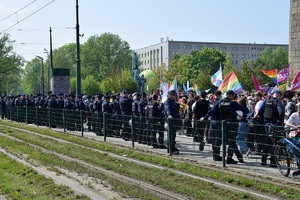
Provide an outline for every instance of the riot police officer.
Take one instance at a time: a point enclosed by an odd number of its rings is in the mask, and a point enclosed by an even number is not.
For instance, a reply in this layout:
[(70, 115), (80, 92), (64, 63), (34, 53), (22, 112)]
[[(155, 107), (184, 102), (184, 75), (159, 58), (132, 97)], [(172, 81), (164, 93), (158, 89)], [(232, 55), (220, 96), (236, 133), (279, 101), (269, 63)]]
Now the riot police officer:
[(130, 116), (132, 115), (132, 104), (133, 100), (128, 97), (128, 94), (126, 90), (123, 90), (123, 95), (120, 99), (120, 105), (122, 117), (122, 132), (121, 137), (126, 141), (130, 140), (131, 138), (131, 129), (129, 125)]
[(145, 109), (148, 103), (147, 100), (147, 95), (144, 91), (138, 105), (138, 109), (140, 120), (140, 133), (142, 138), (141, 139), (143, 144), (146, 144), (151, 145), (149, 130), (148, 132), (147, 127), (147, 122), (145, 114)]

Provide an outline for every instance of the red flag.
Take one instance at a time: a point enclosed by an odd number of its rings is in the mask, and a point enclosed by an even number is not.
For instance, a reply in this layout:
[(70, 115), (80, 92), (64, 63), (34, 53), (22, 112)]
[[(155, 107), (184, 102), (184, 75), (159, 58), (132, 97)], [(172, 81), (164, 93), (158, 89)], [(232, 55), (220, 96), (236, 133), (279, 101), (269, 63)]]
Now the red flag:
[(290, 64), (289, 63), (286, 67), (277, 73), (277, 79), (278, 83), (285, 81), (288, 81), (289, 73)]
[(293, 79), (291, 83), (291, 90), (296, 90), (294, 89), (300, 88), (300, 69), (299, 69)]
[(255, 77), (253, 73), (251, 79), (254, 85), (256, 91), (260, 91), (264, 92), (264, 89), (263, 88)]

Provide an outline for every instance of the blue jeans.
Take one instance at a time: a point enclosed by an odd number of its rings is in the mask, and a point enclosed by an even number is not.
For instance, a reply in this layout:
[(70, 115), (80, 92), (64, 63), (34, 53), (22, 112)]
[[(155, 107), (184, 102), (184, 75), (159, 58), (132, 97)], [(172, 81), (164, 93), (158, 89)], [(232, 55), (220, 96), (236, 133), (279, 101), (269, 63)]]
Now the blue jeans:
[(242, 154), (246, 153), (247, 149), (248, 149), (247, 144), (247, 138), (250, 128), (246, 122), (244, 122), (240, 121), (239, 124), (238, 130), (238, 134), (236, 138), (236, 142), (239, 147), (240, 151)]

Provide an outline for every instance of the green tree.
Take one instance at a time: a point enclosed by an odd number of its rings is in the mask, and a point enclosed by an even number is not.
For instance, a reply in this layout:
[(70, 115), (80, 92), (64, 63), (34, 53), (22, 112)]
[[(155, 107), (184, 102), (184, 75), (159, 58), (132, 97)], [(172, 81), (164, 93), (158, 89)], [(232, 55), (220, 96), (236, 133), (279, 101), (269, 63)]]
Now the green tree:
[[(4, 34), (0, 35), (0, 84), (4, 84), (3, 81), (4, 81), (4, 77), (6, 77), (10, 75), (14, 75), (18, 74), (19, 75), (21, 71), (21, 66), (23, 65), (24, 61), (24, 60), (21, 56), (17, 55), (14, 51), (13, 46), (14, 41), (10, 40), (8, 34)], [(0, 91), (3, 93), (6, 91)]]
[(122, 40), (120, 36), (109, 33), (105, 33), (100, 36), (96, 35), (92, 36), (83, 44), (81, 49), (82, 55), (82, 78), (84, 78), (92, 73), (97, 81), (102, 81), (110, 72), (115, 73), (122, 68), (131, 69), (132, 63), (131, 51), (129, 45), (126, 41)]
[(255, 88), (252, 81), (251, 78), (253, 71), (251, 61), (244, 61), (243, 60), (241, 69), (236, 73), (237, 77), (243, 88), (243, 90), (250, 91)]
[(25, 65), (25, 68), (22, 76), (23, 76), (21, 83), (21, 85), (23, 89), (26, 94), (35, 94), (40, 93), (42, 92), (42, 88), (41, 75), (42, 75), (41, 62), (39, 58), (34, 58)]
[(169, 65), (169, 69), (167, 70), (165, 74), (165, 78), (166, 82), (170, 82), (173, 81), (175, 76), (176, 76), (176, 78), (178, 83), (182, 83), (182, 82), (186, 81), (186, 75), (185, 77), (184, 71), (188, 64), (187, 63), (187, 55), (175, 55), (172, 59)]
[(220, 63), (224, 63), (225, 59), (224, 53), (213, 48), (205, 47), (198, 51), (191, 51), (187, 58), (187, 65), (184, 71), (186, 73), (184, 73), (187, 78), (185, 81), (189, 80), (190, 81), (194, 81), (196, 80), (199, 73), (203, 73), (201, 71), (203, 68), (205, 72), (207, 72), (207, 68), (211, 68), (210, 72), (213, 73), (217, 71), (219, 69)]
[(125, 89), (130, 93), (136, 92), (138, 88), (137, 84), (131, 76), (131, 70), (127, 69), (121, 69), (116, 72), (112, 72), (108, 75), (106, 77), (101, 83), (100, 86), (100, 90), (102, 91), (106, 91), (112, 93), (114, 93), (122, 91), (124, 89)]
[(280, 70), (284, 68), (288, 63), (288, 50), (284, 49), (286, 48), (279, 47), (274, 50), (270, 49), (272, 48), (267, 48), (263, 51), (255, 62), (255, 65), (260, 67), (262, 69), (267, 69), (265, 70), (272, 69), (278, 69)]
[(237, 70), (232, 64), (231, 57), (231, 53), (229, 52), (227, 52), (225, 59), (225, 63), (224, 61), (223, 66), (222, 75), (223, 79), (230, 73), (233, 71), (236, 73), (234, 74), (237, 74)]
[(159, 86), (161, 82), (162, 83), (165, 82), (165, 75), (167, 71), (166, 67), (164, 66), (166, 65), (162, 65), (157, 67), (152, 70), (154, 75), (154, 78), (152, 78), (149, 80), (147, 80), (147, 84), (150, 85), (154, 85)]
[(100, 85), (95, 79), (92, 75), (88, 76), (82, 81), (82, 90), (83, 94), (93, 95), (99, 93), (100, 87)]
[[(70, 44), (64, 45), (61, 47), (57, 49), (53, 50), (53, 67), (56, 68), (65, 68), (70, 69), (70, 76), (72, 77), (76, 77), (76, 44), (72, 43)], [(48, 54), (48, 58), (46, 63), (46, 67), (50, 66), (50, 57)]]
[(201, 70), (201, 71), (198, 75), (195, 81), (196, 82), (198, 87), (201, 91), (206, 90), (213, 87), (212, 83), (211, 82), (211, 76), (209, 76), (207, 75), (211, 73), (211, 68), (209, 67), (203, 67)]

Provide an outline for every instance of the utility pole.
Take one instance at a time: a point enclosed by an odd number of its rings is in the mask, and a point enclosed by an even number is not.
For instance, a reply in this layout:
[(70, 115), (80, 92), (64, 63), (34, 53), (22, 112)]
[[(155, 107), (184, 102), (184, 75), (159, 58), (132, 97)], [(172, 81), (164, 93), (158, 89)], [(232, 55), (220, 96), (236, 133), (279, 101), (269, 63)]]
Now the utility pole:
[(81, 72), (80, 61), (81, 63), (80, 56), (80, 41), (79, 24), (79, 11), (78, 0), (76, 0), (76, 40), (77, 52), (76, 65), (77, 63), (76, 72), (76, 98), (81, 92)]
[(48, 89), (50, 92), (50, 70), (54, 69), (53, 68), (53, 61), (52, 46), (52, 30), (50, 26), (50, 69), (48, 65)]
[(42, 70), (41, 82), (42, 88), (42, 94), (44, 95), (45, 94), (44, 91), (44, 70), (43, 57), (35, 55), (37, 56), (35, 57), (39, 57), (37, 58), (41, 59), (42, 65), (41, 64)]

